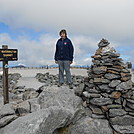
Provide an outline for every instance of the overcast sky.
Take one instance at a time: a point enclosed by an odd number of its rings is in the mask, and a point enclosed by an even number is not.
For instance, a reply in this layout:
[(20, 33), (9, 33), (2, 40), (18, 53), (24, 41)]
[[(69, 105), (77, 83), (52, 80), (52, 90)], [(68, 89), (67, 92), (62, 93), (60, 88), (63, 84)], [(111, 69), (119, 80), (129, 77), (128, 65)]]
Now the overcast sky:
[(49, 65), (54, 64), (54, 60), (55, 44), (59, 37), (58, 33), (61, 29), (65, 28), (68, 32), (68, 36), (72, 41), (74, 45), (75, 51), (74, 65), (91, 65), (91, 57), (95, 52), (97, 48), (97, 43), (103, 38), (108, 39), (111, 44), (121, 55), (125, 62), (130, 60), (134, 65), (134, 36), (134, 19), (133, 15), (134, 11), (134, 0), (70, 0), (0, 0), (0, 45), (4, 44), (8, 44), (10, 48), (15, 48), (19, 49), (19, 60), (13, 64), (20, 63), (32, 66), (35, 65)]

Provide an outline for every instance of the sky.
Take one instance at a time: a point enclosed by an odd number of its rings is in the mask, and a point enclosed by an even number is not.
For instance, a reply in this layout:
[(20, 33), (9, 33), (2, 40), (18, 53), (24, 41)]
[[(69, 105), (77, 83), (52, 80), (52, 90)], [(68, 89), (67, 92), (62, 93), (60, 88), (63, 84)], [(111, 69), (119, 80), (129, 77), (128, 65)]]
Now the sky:
[(2, 47), (3, 44), (7, 44), (10, 49), (18, 49), (19, 53), (18, 57), (18, 61), (13, 61), (9, 64), (24, 64), (28, 66), (37, 66), (50, 65), (55, 64), (54, 60), (54, 56), (56, 43), (59, 38), (59, 31), (62, 29), (66, 29), (68, 34), (68, 38), (70, 38), (74, 46), (74, 61), (73, 65), (91, 65), (92, 61), (91, 57), (95, 52), (98, 47), (97, 45), (99, 41), (103, 38), (107, 39), (114, 48), (121, 54), (121, 58), (123, 58), (124, 62), (131, 61), (134, 65), (134, 19), (133, 15), (134, 11), (134, 0), (71, 0), (0, 0), (0, 46)]

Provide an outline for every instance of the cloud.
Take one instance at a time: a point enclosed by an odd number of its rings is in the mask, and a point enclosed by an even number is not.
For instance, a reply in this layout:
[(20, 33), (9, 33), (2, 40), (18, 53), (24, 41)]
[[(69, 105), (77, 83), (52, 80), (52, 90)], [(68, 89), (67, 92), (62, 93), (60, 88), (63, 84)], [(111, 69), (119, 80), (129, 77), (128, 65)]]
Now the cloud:
[[(55, 48), (55, 44), (58, 38), (58, 32), (63, 28), (67, 29), (69, 37), (70, 37), (74, 45), (75, 49), (74, 64), (82, 64), (84, 65), (91, 64), (91, 60), (90, 58), (95, 52), (97, 48), (97, 44), (101, 38), (105, 38), (109, 40), (112, 46), (116, 48), (118, 52), (125, 56), (122, 57), (127, 61), (128, 59), (134, 63), (133, 53), (134, 47), (133, 43), (134, 41), (133, 34), (134, 36), (134, 26), (133, 28), (134, 20), (133, 14), (134, 10), (133, 6), (134, 2), (133, 0), (98, 0), (61, 0), (26, 0), (0, 0), (0, 21), (7, 25), (12, 32), (13, 30), (15, 34), (11, 34), (7, 33), (0, 34), (0, 44), (9, 44), (10, 48), (19, 48), (19, 62), (29, 65), (39, 65), (54, 64), (53, 60)], [(29, 30), (33, 31), (29, 34)], [(11, 37), (13, 36), (18, 36), (15, 38)], [(20, 32), (22, 34), (16, 34)], [(32, 32), (34, 32), (34, 37)]]
[[(19, 59), (17, 63), (20, 63), (32, 66), (43, 65), (50, 65), (55, 64), (54, 61), (54, 56), (56, 44), (58, 37), (50, 35), (51, 34), (43, 34), (39, 37), (38, 41), (29, 39), (28, 38), (24, 36), (20, 36), (18, 39), (14, 40), (7, 34), (0, 34), (0, 44), (6, 44), (10, 47), (8, 48), (15, 48), (19, 50)], [(88, 56), (92, 55), (94, 52), (96, 48), (95, 42), (97, 42), (89, 37), (88, 38), (83, 36), (74, 36), (70, 39), (72, 39), (75, 50), (74, 59), (74, 65), (86, 65), (91, 63), (91, 60), (88, 60)]]
[(32, 66), (52, 64), (55, 62), (53, 60), (54, 46), (56, 39), (51, 37), (52, 36), (46, 35), (41, 35), (44, 37), (40, 37), (39, 41), (34, 40), (30, 40), (24, 37), (18, 37), (20, 38), (16, 40), (12, 40), (8, 34), (1, 34), (0, 37), (0, 44), (8, 44), (9, 48), (17, 48), (19, 51), (19, 61), (17, 62), (22, 63), (28, 65), (32, 65)]
[[(59, 37), (55, 35), (47, 34), (41, 34), (38, 39), (39, 40), (28, 38), (27, 36), (23, 35), (24, 36), (19, 36), (16, 40), (12, 39), (9, 34), (5, 33), (6, 34), (0, 34), (0, 44), (7, 44), (9, 47), (10, 48), (18, 49), (19, 53), (19, 60), (15, 62), (10, 63), (12, 64), (16, 64), (20, 63), (25, 64), (31, 66), (46, 65), (50, 65), (55, 64), (54, 61), (54, 55), (55, 51), (56, 43)], [(72, 65), (91, 65), (92, 63), (92, 61), (91, 56), (95, 54), (96, 49), (98, 48), (97, 44), (99, 41), (89, 36), (86, 36), (80, 35), (78, 36), (72, 36), (71, 39), (73, 43), (75, 49), (74, 54), (74, 64)], [(130, 49), (132, 50), (126, 51), (125, 45), (122, 49), (119, 48), (120, 44), (119, 43), (115, 44), (112, 42), (111, 41), (111, 46), (113, 46), (121, 55), (125, 62), (127, 61), (131, 61), (134, 63), (133, 53), (134, 53), (133, 48)]]
[(69, 1), (63, 0), (38, 0), (40, 1), (34, 0), (36, 1), (30, 0), (1, 0), (0, 3), (0, 20), (1, 22), (5, 22), (7, 24), (12, 28), (22, 28), (24, 27), (33, 29), (36, 31), (40, 31), (44, 30), (48, 32), (55, 32), (55, 33), (61, 29), (61, 28), (65, 28), (69, 30), (73, 34), (77, 34), (77, 33), (81, 34), (92, 35), (100, 38), (101, 36), (111, 39), (116, 39), (121, 40), (128, 39), (132, 39), (134, 34), (134, 26), (133, 28), (134, 20), (133, 14), (134, 10), (133, 5), (134, 5), (134, 1), (132, 0), (100, 0), (102, 1), (96, 0), (78, 0), (67, 0)]

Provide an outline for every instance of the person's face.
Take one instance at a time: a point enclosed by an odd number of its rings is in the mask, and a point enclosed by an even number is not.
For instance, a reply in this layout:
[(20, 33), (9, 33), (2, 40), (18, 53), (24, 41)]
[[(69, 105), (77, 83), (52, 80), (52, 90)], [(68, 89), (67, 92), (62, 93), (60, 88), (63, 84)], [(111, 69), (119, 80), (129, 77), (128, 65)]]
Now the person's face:
[(62, 39), (65, 39), (66, 38), (66, 34), (65, 33), (61, 33), (61, 35), (60, 35)]

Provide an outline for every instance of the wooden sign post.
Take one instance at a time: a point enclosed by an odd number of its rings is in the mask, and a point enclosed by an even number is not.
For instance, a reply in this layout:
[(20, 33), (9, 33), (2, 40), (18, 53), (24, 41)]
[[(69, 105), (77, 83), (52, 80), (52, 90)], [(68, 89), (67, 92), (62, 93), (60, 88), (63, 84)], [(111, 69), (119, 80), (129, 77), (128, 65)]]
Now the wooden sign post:
[(10, 103), (9, 102), (9, 98), (8, 83), (8, 61), (13, 61), (18, 59), (18, 50), (16, 49), (8, 49), (8, 46), (7, 45), (3, 45), (2, 48), (1, 50), (0, 48), (0, 61), (3, 61), (3, 90), (4, 104)]

